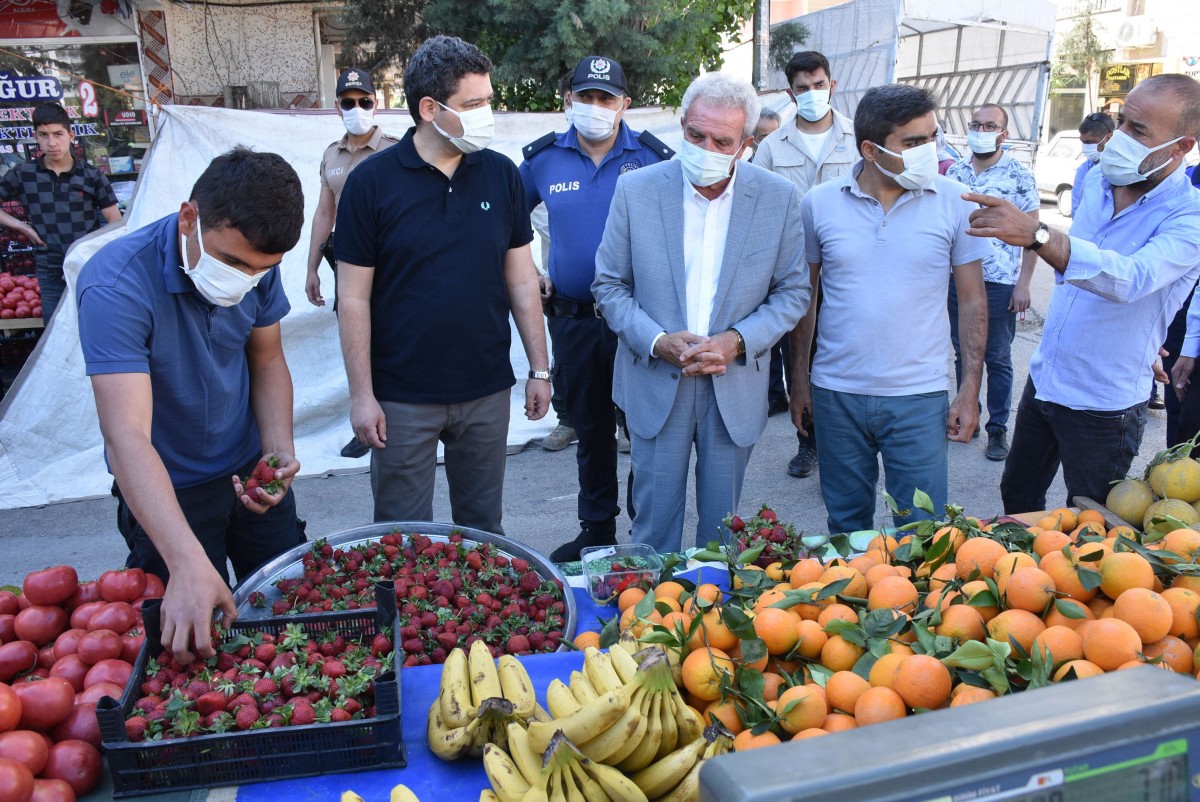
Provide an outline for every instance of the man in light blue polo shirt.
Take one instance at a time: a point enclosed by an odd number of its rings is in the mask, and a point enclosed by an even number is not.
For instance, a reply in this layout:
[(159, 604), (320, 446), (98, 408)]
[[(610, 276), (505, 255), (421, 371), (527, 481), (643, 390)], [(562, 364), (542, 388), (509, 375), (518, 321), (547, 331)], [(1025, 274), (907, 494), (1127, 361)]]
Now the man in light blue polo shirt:
[[(304, 539), (289, 484), (299, 469), (293, 446), (291, 378), (281, 345), (279, 321), (290, 311), (277, 268), (285, 252), (297, 244), (303, 221), (303, 197), (298, 175), (280, 156), (239, 147), (213, 160), (177, 212), (106, 245), (83, 267), (76, 290), (81, 342), (118, 503), (118, 527), (131, 551), (126, 563), (159, 575), (167, 584), (161, 609), (162, 643), (182, 662), (213, 655), (210, 632), (213, 608), (221, 608), (227, 622), (236, 616), (225, 565), (229, 559), (239, 579)], [(282, 485), (275, 493), (243, 487), (239, 478), (253, 471), (261, 455), (278, 458), (274, 476)]]
[(1110, 115), (1101, 111), (1087, 115), (1078, 127), (1083, 158), (1075, 173), (1071, 196), (1071, 212), (1072, 218), (1076, 214), (1083, 195), (1083, 187), (1088, 173), (1099, 163), (1105, 144), (1111, 137), (1115, 127)]
[(968, 192), (963, 198), (984, 206), (972, 214), (970, 234), (1033, 248), (1060, 276), (1051, 298), (1040, 343), (1031, 360), (1029, 378), (1019, 404), (1012, 443), (1000, 488), (1006, 514), (1046, 509), (1046, 491), (1062, 463), (1068, 503), (1075, 497), (1105, 498), (1111, 481), (1124, 478), (1140, 446), (1154, 366), (1169, 323), (1200, 275), (1200, 197), (1188, 183), (1183, 159), (1200, 137), (1200, 83), (1182, 74), (1164, 74), (1142, 81), (1127, 97), (1119, 116), (1119, 125), (1102, 154), (1099, 168), (1086, 177), (1083, 199), (1069, 236), (1031, 222), (1008, 201)]
[[(961, 185), (938, 174), (936, 103), (926, 90), (906, 85), (889, 85), (868, 90), (856, 110), (854, 129), (861, 159), (845, 177), (818, 185), (805, 194), (801, 206), (812, 284), (823, 296), (816, 350), (811, 373), (813, 414), (821, 457), (821, 486), (831, 533), (873, 528), (878, 456), (882, 453), (887, 491), (903, 507), (910, 506), (917, 488), (931, 496), (936, 511), (948, 501), (947, 438), (967, 443), (979, 420), (978, 400), (987, 327), (987, 305), (981, 264), (992, 246), (965, 235), (971, 205), (960, 200)], [(958, 294), (963, 371), (961, 385), (952, 403), (947, 399), (949, 326), (943, 307), (952, 276)], [(815, 302), (793, 334), (793, 363), (797, 338), (811, 337)], [(900, 524), (926, 515), (915, 510), (896, 519)], [(801, 368), (807, 368), (806, 351), (800, 348)]]

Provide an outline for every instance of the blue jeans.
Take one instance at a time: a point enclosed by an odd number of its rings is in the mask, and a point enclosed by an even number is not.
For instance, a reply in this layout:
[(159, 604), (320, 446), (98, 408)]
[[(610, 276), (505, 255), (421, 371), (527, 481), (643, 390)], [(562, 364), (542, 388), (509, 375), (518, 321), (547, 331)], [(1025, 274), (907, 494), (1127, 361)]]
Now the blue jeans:
[[(1015, 336), (1016, 313), (1008, 310), (1013, 289), (1012, 285), (990, 282), (985, 282), (988, 306), (988, 327), (984, 361), (987, 377), (986, 398), (988, 417), (985, 428), (989, 432), (1006, 432), (1010, 412), (1013, 378), (1011, 358), (1011, 346)], [(959, 337), (958, 301), (955, 286), (951, 280), (948, 301), (948, 308), (952, 342), (955, 354), (956, 386), (961, 386), (962, 366)]]
[(821, 455), (820, 478), (830, 534), (874, 529), (875, 489), (878, 478), (878, 454), (883, 456), (886, 489), (902, 509), (913, 509), (909, 515), (896, 517), (897, 526), (931, 516), (911, 506), (915, 490), (919, 488), (931, 497), (935, 510), (940, 512), (948, 501), (948, 465), (946, 427), (949, 401), (945, 391), (899, 396), (876, 396), (837, 392), (814, 386), (812, 392), (818, 451)]
[(42, 316), (43, 324), (48, 325), (66, 290), (66, 284), (62, 267), (44, 267), (39, 265), (36, 269), (36, 275), (38, 280), (41, 300)]
[(1124, 410), (1110, 411), (1091, 411), (1075, 410), (1050, 402), (1037, 399), (1031, 378), (1026, 384), (1019, 404), (1011, 446), (1001, 481), (1001, 493), (1005, 514), (1015, 514), (1047, 509), (1046, 492), (1053, 480), (1061, 463), (1067, 491), (1066, 507), (1075, 496), (1085, 496), (1103, 503), (1112, 482), (1126, 476), (1132, 460), (1138, 453), (1145, 425), (1146, 401)]

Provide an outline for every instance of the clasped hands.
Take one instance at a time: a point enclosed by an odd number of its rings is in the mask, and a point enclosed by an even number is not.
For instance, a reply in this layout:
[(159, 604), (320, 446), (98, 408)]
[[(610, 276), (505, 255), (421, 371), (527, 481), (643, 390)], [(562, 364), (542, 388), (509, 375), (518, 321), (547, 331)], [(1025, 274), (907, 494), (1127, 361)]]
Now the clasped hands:
[(685, 330), (667, 334), (658, 339), (654, 347), (654, 355), (681, 369), (684, 376), (714, 375), (726, 374), (727, 366), (737, 355), (737, 335), (732, 331), (725, 331), (714, 335), (706, 336), (697, 335)]

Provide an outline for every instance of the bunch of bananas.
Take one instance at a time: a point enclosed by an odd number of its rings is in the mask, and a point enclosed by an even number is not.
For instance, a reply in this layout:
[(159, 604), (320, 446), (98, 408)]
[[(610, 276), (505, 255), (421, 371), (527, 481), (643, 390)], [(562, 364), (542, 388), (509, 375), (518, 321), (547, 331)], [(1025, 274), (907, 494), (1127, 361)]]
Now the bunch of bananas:
[[(389, 797), (389, 802), (419, 802), (418, 797), (406, 786), (401, 784), (395, 786), (391, 791)], [(364, 802), (363, 798), (354, 791), (348, 790), (341, 793), (340, 802)]]
[(522, 728), (530, 721), (550, 721), (550, 715), (537, 704), (532, 683), (524, 667), (512, 655), (501, 655), (498, 667), (485, 643), (477, 641), (472, 644), (469, 654), (458, 648), (451, 650), (443, 666), (439, 696), (430, 707), (427, 728), (427, 739), (432, 752), (443, 760), (455, 760), (466, 754), (479, 756), (488, 742), (506, 746), (509, 723), (516, 723)]

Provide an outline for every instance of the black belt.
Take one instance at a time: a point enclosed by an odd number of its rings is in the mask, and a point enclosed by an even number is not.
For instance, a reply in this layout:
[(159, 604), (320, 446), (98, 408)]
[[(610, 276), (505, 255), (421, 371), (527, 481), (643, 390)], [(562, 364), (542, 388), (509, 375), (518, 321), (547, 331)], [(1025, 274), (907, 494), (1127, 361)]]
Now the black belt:
[(547, 317), (584, 318), (602, 317), (600, 311), (593, 302), (581, 303), (558, 297), (553, 297), (543, 302), (543, 311)]

